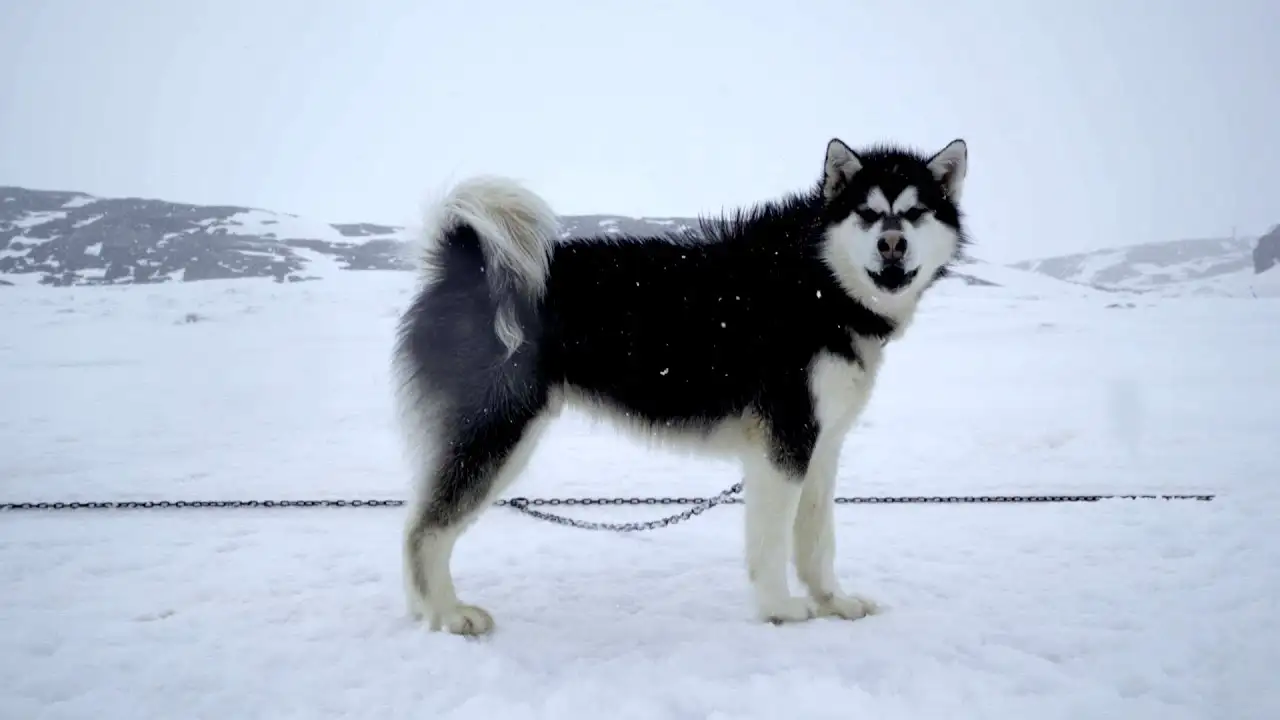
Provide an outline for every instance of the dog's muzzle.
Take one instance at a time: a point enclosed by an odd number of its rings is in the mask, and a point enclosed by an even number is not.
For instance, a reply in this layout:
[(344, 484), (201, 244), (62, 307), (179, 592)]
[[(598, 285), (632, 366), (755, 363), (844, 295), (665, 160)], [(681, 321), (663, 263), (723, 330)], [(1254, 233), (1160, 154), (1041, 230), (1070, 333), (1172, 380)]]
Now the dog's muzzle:
[(876, 286), (888, 292), (895, 292), (910, 284), (918, 274), (918, 268), (909, 271), (905, 269), (904, 262), (908, 247), (907, 238), (900, 231), (892, 230), (881, 234), (876, 243), (877, 252), (883, 267), (877, 271), (868, 270), (868, 274)]

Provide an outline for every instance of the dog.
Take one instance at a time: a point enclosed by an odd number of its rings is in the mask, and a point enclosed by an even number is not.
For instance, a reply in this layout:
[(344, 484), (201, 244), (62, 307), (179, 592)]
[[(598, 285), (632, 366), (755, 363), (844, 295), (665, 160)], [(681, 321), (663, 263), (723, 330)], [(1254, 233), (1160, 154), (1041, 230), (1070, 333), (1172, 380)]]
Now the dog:
[[(569, 404), (640, 437), (743, 463), (747, 571), (758, 621), (789, 624), (825, 615), (855, 620), (878, 611), (874, 601), (843, 591), (834, 571), (833, 499), (840, 445), (869, 400), (888, 343), (908, 329), (922, 295), (960, 259), (968, 242), (959, 203), (967, 169), (967, 144), (958, 138), (932, 155), (898, 145), (875, 145), (856, 151), (837, 138), (828, 142), (822, 174), (809, 189), (697, 222), (699, 227), (652, 237), (617, 236), (562, 237), (556, 214), (543, 199), (510, 178), (483, 176), (459, 182), (437, 203), (421, 237), (422, 284), (401, 316), (391, 357), (416, 480), (404, 533), (403, 560), (410, 612), (437, 631), (482, 636), (495, 628), (491, 613), (458, 599), (449, 565), (457, 539), (521, 473), (547, 424)], [(794, 595), (787, 584), (789, 560), (808, 594)]]

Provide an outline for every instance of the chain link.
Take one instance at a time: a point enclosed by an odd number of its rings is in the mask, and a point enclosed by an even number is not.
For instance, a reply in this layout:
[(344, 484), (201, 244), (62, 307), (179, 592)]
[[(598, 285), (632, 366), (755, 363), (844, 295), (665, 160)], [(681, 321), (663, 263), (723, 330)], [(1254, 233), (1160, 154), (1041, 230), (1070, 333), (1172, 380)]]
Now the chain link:
[[(498, 500), (494, 505), (511, 508), (536, 519), (585, 530), (627, 533), (668, 527), (691, 519), (718, 505), (741, 504), (742, 483), (737, 483), (717, 495), (705, 498), (687, 497), (510, 498)], [(285, 500), (251, 500), (14, 502), (0, 503), (0, 512), (35, 511), (172, 509), (233, 508), (368, 508), (401, 507), (406, 501), (395, 499), (353, 499)], [(1216, 496), (1212, 494), (1092, 494), (1088, 495), (974, 495), (952, 496), (870, 496), (838, 497), (833, 500), (838, 505), (867, 504), (958, 504), (1095, 502), (1110, 499), (1145, 500), (1150, 499), (1212, 501)], [(625, 522), (609, 522), (584, 520), (535, 509), (548, 506), (624, 506), (687, 505), (691, 507), (678, 513), (653, 520)]]
[[(666, 527), (685, 521), (718, 505), (742, 504), (742, 498), (735, 496), (742, 492), (742, 484), (738, 483), (712, 498), (669, 497), (589, 498), (514, 498), (498, 501), (498, 505), (508, 506), (537, 519), (586, 530), (605, 530), (617, 532), (631, 532)], [(1110, 499), (1152, 499), (1209, 501), (1215, 499), (1213, 494), (1097, 494), (1093, 495), (1033, 495), (903, 496), (862, 496), (833, 498), (836, 505), (869, 504), (954, 504), (1094, 502)], [(649, 521), (614, 523), (583, 520), (532, 509), (532, 506), (660, 505), (691, 505), (691, 508), (680, 513)]]
[(347, 507), (396, 507), (404, 505), (404, 501), (391, 499), (357, 499), (351, 500), (333, 499), (329, 500), (279, 500), (153, 501), (79, 501), (57, 502), (18, 502), (0, 503), (0, 511), (32, 511), (178, 509), (219, 508), (282, 508)]
[[(733, 497), (742, 491), (742, 483), (738, 483), (710, 498), (674, 498), (670, 497), (628, 498), (558, 498), (542, 499), (512, 498), (499, 502), (537, 519), (585, 530), (603, 530), (617, 532), (633, 532), (667, 527), (690, 519), (717, 505), (741, 501)], [(654, 520), (617, 523), (577, 519), (533, 509), (530, 505), (557, 505), (561, 504), (582, 505), (654, 505), (693, 504), (690, 508), (679, 513)]]

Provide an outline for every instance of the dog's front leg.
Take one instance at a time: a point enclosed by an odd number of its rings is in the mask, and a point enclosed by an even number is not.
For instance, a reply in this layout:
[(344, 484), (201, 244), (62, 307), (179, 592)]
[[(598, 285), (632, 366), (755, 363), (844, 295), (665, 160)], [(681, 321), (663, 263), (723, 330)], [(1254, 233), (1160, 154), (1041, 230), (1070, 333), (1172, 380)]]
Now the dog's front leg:
[(817, 614), (817, 606), (811, 598), (792, 596), (787, 579), (790, 539), (790, 527), (794, 520), (802, 489), (802, 478), (791, 476), (768, 462), (747, 463), (744, 479), (746, 548), (747, 568), (759, 619), (777, 624), (808, 620)]
[(770, 402), (762, 411), (762, 442), (758, 453), (751, 453), (744, 465), (746, 561), (758, 618), (777, 624), (807, 620), (817, 615), (817, 605), (812, 597), (792, 595), (787, 580), (793, 527), (808, 465), (816, 440), (816, 429), (807, 395), (801, 388), (791, 394), (776, 388)]
[(834, 501), (839, 449), (839, 443), (820, 443), (814, 454), (804, 481), (794, 522), (794, 559), (797, 575), (817, 605), (819, 614), (851, 619), (858, 619), (877, 612), (877, 605), (865, 597), (845, 594), (841, 589), (834, 567), (835, 552)]

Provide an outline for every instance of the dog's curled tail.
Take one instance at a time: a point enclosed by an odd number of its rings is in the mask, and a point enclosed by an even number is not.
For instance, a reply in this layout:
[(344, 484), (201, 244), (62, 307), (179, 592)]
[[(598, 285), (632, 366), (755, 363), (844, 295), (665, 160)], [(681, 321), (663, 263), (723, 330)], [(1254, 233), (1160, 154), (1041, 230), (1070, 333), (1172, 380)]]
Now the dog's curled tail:
[(495, 176), (477, 176), (458, 183), (431, 209), (423, 237), (428, 267), (450, 237), (458, 233), (473, 233), (483, 255), (484, 271), (491, 295), (496, 305), (495, 330), (510, 355), (525, 341), (518, 319), (518, 306), (539, 299), (544, 293), (553, 245), (559, 237), (560, 228), (557, 216), (543, 199), (513, 179)]

